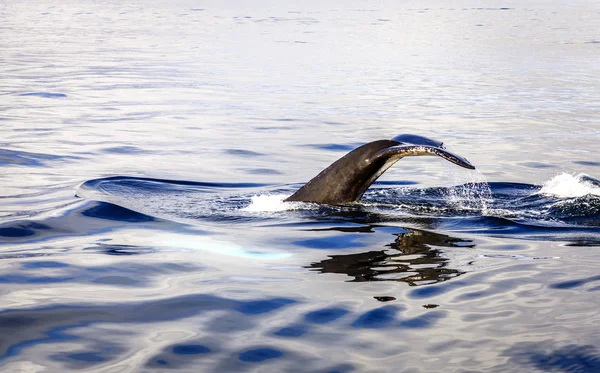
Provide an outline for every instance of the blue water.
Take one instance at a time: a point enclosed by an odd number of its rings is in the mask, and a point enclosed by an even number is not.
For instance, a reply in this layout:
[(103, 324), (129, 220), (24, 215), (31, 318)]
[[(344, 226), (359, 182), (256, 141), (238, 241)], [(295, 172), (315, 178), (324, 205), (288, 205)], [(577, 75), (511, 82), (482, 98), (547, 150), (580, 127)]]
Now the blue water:
[[(600, 77), (599, 52), (600, 6), (585, 1), (483, 3), (469, 0), (446, 2), (305, 1), (300, 3), (160, 1), (104, 2), (34, 0), (30, 2), (4, 1), (0, 9), (0, 371), (13, 372), (441, 372), (600, 372), (600, 181)], [(360, 144), (409, 132), (440, 140), (478, 167), (471, 172), (434, 157), (406, 157), (386, 172), (357, 205), (327, 206), (282, 201), (325, 167)]]

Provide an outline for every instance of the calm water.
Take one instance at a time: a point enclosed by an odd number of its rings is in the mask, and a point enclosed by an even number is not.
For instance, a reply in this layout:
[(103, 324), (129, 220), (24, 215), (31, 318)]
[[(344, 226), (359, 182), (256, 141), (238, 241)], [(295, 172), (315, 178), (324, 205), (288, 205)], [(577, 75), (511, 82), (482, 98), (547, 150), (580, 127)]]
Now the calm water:
[[(600, 371), (600, 155), (600, 4), (586, 1), (425, 1), (304, 1), (300, 2), (138, 1), (6, 1), (0, 7), (0, 370), (8, 372), (435, 372)], [(402, 160), (366, 193), (363, 203), (345, 208), (284, 203), (283, 199), (340, 156), (362, 143), (410, 132), (442, 140), (478, 167), (468, 172), (437, 158), (423, 157)]]

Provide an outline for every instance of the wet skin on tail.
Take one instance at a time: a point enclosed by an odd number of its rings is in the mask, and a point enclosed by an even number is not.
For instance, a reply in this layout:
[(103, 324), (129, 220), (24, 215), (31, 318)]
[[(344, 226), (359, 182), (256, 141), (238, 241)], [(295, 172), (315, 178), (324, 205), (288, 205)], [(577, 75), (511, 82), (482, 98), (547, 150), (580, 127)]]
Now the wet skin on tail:
[(417, 135), (403, 134), (396, 137), (391, 140), (379, 140), (368, 143), (355, 149), (329, 166), (292, 195), (285, 201), (297, 201), (339, 205), (357, 202), (365, 192), (379, 176), (400, 159), (407, 156), (436, 155), (441, 157), (464, 168), (475, 169), (475, 167), (465, 159), (446, 150), (441, 142)]

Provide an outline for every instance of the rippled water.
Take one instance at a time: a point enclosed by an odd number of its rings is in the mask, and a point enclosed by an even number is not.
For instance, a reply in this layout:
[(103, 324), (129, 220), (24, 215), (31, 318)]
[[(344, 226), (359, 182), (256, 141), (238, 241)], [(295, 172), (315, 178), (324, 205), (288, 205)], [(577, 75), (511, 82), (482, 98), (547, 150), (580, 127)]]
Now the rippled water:
[[(208, 1), (58, 2), (9, 0), (0, 4), (0, 366), (2, 372), (151, 372), (167, 370), (198, 372), (417, 372), (600, 371), (600, 252), (600, 111), (600, 5), (583, 1), (482, 3), (474, 1), (384, 1), (224, 2)], [(360, 144), (409, 132), (441, 140), (478, 167), (469, 172), (435, 157), (404, 158), (367, 191), (361, 203), (343, 207), (282, 201), (332, 162)]]

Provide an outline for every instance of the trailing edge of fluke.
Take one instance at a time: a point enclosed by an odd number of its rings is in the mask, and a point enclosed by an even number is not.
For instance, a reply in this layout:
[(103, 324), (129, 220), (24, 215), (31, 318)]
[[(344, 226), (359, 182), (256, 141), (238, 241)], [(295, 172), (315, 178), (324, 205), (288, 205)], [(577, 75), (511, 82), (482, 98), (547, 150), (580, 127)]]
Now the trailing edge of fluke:
[(341, 205), (359, 201), (364, 193), (386, 170), (403, 157), (411, 156), (436, 155), (462, 167), (470, 169), (476, 168), (464, 158), (452, 153), (445, 149), (442, 142), (416, 135), (403, 134), (395, 137), (391, 140), (379, 140), (368, 143), (353, 150), (329, 166), (292, 195), (285, 201), (295, 201), (319, 203), (324, 204)]

